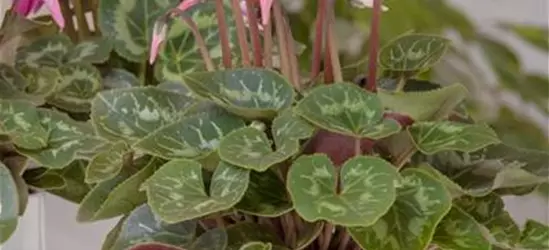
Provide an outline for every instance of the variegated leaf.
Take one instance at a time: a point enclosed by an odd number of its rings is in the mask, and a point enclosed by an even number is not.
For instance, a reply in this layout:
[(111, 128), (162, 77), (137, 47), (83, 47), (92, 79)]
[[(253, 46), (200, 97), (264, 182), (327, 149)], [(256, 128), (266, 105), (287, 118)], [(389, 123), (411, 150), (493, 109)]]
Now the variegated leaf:
[(98, 64), (107, 61), (109, 57), (112, 50), (112, 43), (109, 39), (105, 38), (97, 38), (81, 42), (69, 50), (65, 57), (65, 63), (83, 63)]
[(239, 249), (242, 250), (270, 250), (272, 249), (272, 245), (271, 243), (255, 242), (250, 242), (245, 244)]
[(137, 77), (133, 74), (125, 69), (120, 68), (116, 68), (110, 70), (103, 78), (102, 83), (103, 87), (107, 89), (111, 89), (130, 88), (139, 86), (139, 81)]
[(549, 226), (532, 220), (528, 220), (525, 225), (520, 240), (520, 247), (528, 249), (549, 249)]
[(189, 159), (199, 159), (207, 156), (218, 148), (221, 139), (230, 132), (234, 130), (245, 126), (244, 121), (237, 117), (231, 114), (201, 113), (180, 120), (164, 127), (150, 134), (135, 144), (136, 148), (149, 154), (168, 159), (184, 158)]
[(32, 104), (24, 101), (8, 100), (4, 100), (0, 99), (0, 134), (7, 135), (14, 144), (21, 148), (36, 149), (40, 149), (46, 147), (48, 144), (48, 140), (50, 133), (46, 128), (42, 126), (40, 114)]
[(414, 250), (422, 250), (426, 248), (431, 240), (438, 224), (446, 214), (450, 211), (452, 204), (452, 198), (441, 183), (434, 177), (422, 170), (410, 168), (402, 171), (402, 185), (398, 188), (396, 201), (389, 212), (374, 224), (369, 227), (356, 227), (348, 229), (356, 242), (364, 249), (374, 249), (397, 250), (403, 249)]
[(7, 167), (10, 171), (13, 179), (15, 183), (17, 190), (18, 204), (19, 202), (18, 208), (19, 207), (18, 215), (23, 216), (26, 210), (29, 198), (29, 187), (26, 183), (22, 176), (25, 171), (29, 165), (29, 160), (22, 156), (4, 156), (3, 162)]
[(129, 157), (133, 157), (131, 150), (126, 143), (121, 141), (116, 143), (109, 146), (103, 151), (94, 156), (89, 163), (86, 169), (86, 183), (95, 183), (104, 181), (113, 178), (120, 173), (125, 161)]
[(272, 126), (272, 133), (277, 149), (273, 151), (271, 144), (266, 134), (262, 131), (252, 126), (239, 129), (230, 133), (221, 140), (218, 155), (225, 161), (237, 166), (244, 168), (262, 172), (267, 170), (270, 167), (285, 160), (298, 153), (300, 146), (300, 140), (310, 138), (314, 132), (314, 127), (288, 109), (282, 112), (278, 117), (274, 119)]
[(248, 186), (249, 180), (249, 171), (236, 167), (222, 161), (215, 170), (211, 180), (210, 189), (209, 193), (205, 189), (201, 164), (195, 161), (181, 159), (170, 161), (160, 168), (142, 187), (147, 193), (148, 202), (155, 213), (164, 221), (170, 223), (174, 223), (201, 217), (213, 213), (222, 211), (231, 208), (240, 201)]
[(490, 242), (485, 237), (483, 228), (479, 223), (474, 220), (474, 218), (459, 208), (454, 206), (437, 227), (432, 243), (442, 250), (491, 250), (492, 248)]
[(214, 228), (216, 229), (211, 229), (205, 232), (198, 237), (188, 249), (193, 250), (225, 250), (227, 246), (228, 242), (228, 237), (226, 232), (224, 228)]
[(154, 173), (154, 171), (164, 162), (156, 158), (144, 157), (134, 163), (133, 169), (125, 168), (115, 177), (111, 179), (97, 184), (93, 188), (86, 196), (81, 203), (77, 215), (77, 220), (81, 222), (89, 222), (111, 218), (130, 212), (138, 206), (146, 202), (146, 197), (145, 193), (140, 191), (140, 185)]
[(286, 190), (284, 182), (280, 178), (274, 171), (269, 171), (261, 172), (252, 171), (250, 175), (250, 181), (248, 189), (240, 202), (235, 206), (238, 210), (244, 213), (264, 217), (277, 217), (290, 211), (293, 207), (292, 203)]
[(68, 64), (60, 67), (59, 69), (61, 80), (55, 87), (54, 93), (48, 98), (48, 103), (56, 106), (62, 109), (77, 113), (85, 113), (89, 112), (91, 106), (90, 102), (102, 88), (100, 72), (93, 66), (88, 64)]
[(23, 75), (12, 67), (6, 64), (0, 63), (0, 98), (6, 100), (26, 100), (31, 102), (37, 106), (42, 105), (44, 102), (43, 98), (31, 96), (25, 92), (28, 84), (26, 80)]
[[(63, 180), (64, 185), (59, 188), (53, 188), (45, 190), (45, 191), (57, 196), (66, 200), (77, 204), (81, 202), (82, 200), (90, 190), (90, 186), (84, 182), (85, 169), (87, 162), (83, 160), (74, 161), (66, 167), (62, 169), (46, 169), (46, 174), (40, 178), (45, 178), (50, 175), (55, 175), (60, 176)], [(43, 181), (40, 179), (39, 184)]]
[(242, 222), (230, 226), (226, 228), (227, 236), (228, 234), (229, 243), (226, 250), (240, 250), (242, 246), (243, 246), (250, 242), (268, 242), (272, 244), (272, 250), (288, 250), (284, 246), (284, 244), (277, 236), (273, 231), (265, 227), (255, 223), (246, 222)]
[(180, 1), (176, 0), (101, 0), (99, 3), (98, 17), (99, 21), (98, 24), (100, 29), (104, 35), (114, 40), (114, 49), (119, 55), (128, 60), (134, 62), (146, 62), (149, 52), (149, 47), (152, 37), (154, 22), (169, 9), (175, 6)]
[(378, 95), (384, 107), (401, 114), (407, 115), (416, 121), (438, 120), (447, 117), (467, 96), (468, 90), (460, 84), (454, 84), (449, 86), (434, 90), (417, 92), (401, 92), (393, 93), (381, 89), (378, 91)]
[[(23, 155), (30, 158), (42, 166), (49, 168), (63, 168), (76, 159), (85, 159), (84, 155), (90, 152), (93, 152), (106, 143), (95, 135), (91, 123), (75, 121), (66, 114), (53, 110), (40, 108), (38, 111), (40, 118), (39, 123), (49, 133), (49, 137), (47, 141), (47, 147), (39, 149), (26, 149), (22, 147), (17, 147), (17, 151)], [(37, 127), (35, 124), (33, 127)]]
[(191, 107), (194, 102), (192, 99), (182, 94), (158, 89), (153, 87), (143, 87), (137, 88), (115, 89), (101, 92), (93, 99), (92, 103), (91, 118), (98, 135), (109, 140), (114, 141), (123, 140), (131, 144), (143, 138), (152, 132), (179, 119)]
[(200, 97), (208, 99), (238, 115), (250, 119), (271, 119), (275, 117), (278, 112), (291, 106), (294, 100), (294, 93), (293, 88), (289, 82), (282, 76), (274, 71), (263, 69), (235, 69), (233, 70), (227, 70), (211, 72), (203, 72), (191, 73), (184, 76), (184, 83), (193, 93)]
[(430, 155), (438, 152), (445, 151), (473, 152), (493, 144), (497, 144), (501, 142), (496, 133), (486, 124), (470, 124), (458, 123), (447, 121), (442, 121), (440, 122), (424, 122), (416, 123), (409, 127), (409, 131), (417, 147), (422, 153)]
[(363, 138), (380, 139), (400, 131), (400, 125), (395, 121), (391, 119), (383, 120), (383, 107), (381, 101), (375, 94), (368, 92), (361, 88), (351, 83), (336, 83), (334, 84), (321, 86), (316, 88), (306, 95), (296, 106), (295, 111), (307, 120), (316, 125), (331, 132), (339, 133), (359, 138)]
[(195, 232), (198, 224), (193, 220), (181, 222), (176, 224), (168, 224), (162, 221), (156, 216), (152, 212), (150, 208), (147, 204), (144, 204), (134, 209), (122, 223), (121, 227), (116, 240), (113, 245), (109, 250), (126, 250), (127, 248), (138, 244), (150, 242), (156, 242), (176, 246), (186, 247), (191, 244), (195, 236)]
[(43, 99), (48, 97), (52, 95), (56, 89), (57, 85), (63, 81), (61, 74), (58, 68), (48, 67), (40, 67), (38, 68), (26, 68), (21, 70), (21, 74), (25, 77), (27, 81), (27, 85), (26, 90), (28, 94), (34, 97)]
[(150, 243), (146, 243), (138, 244), (127, 249), (124, 250), (187, 250), (178, 247), (165, 244), (161, 243), (152, 242)]
[(55, 67), (62, 65), (65, 54), (69, 52), (73, 45), (69, 37), (61, 33), (51, 36), (43, 37), (34, 41), (29, 45), (18, 50), (15, 64), (17, 69), (34, 68), (39, 68), (44, 66)]
[(35, 189), (47, 190), (60, 189), (65, 188), (67, 184), (64, 179), (60, 174), (50, 170), (46, 168), (36, 168), (27, 170), (24, 174), (23, 177), (26, 183), (31, 187)]
[[(396, 200), (396, 188), (401, 179), (395, 167), (381, 158), (366, 156), (357, 156), (347, 161), (341, 169), (339, 180), (337, 178), (336, 170), (327, 155), (318, 155), (302, 156), (295, 161), (288, 172), (288, 187), (296, 212), (305, 220), (311, 222), (323, 220), (339, 225), (350, 227), (363, 226), (369, 226), (373, 224), (385, 214)], [(336, 191), (336, 181), (340, 182), (341, 192)]]
[(446, 51), (450, 44), (450, 40), (440, 36), (423, 34), (406, 34), (395, 39), (381, 49), (379, 57), (379, 64), (387, 70), (404, 72), (416, 71), (429, 68), (439, 61)]
[(16, 184), (10, 173), (9, 169), (0, 161), (0, 244), (2, 244), (8, 240), (15, 230), (17, 226), (19, 217), (18, 219), (19, 206), (17, 189)]

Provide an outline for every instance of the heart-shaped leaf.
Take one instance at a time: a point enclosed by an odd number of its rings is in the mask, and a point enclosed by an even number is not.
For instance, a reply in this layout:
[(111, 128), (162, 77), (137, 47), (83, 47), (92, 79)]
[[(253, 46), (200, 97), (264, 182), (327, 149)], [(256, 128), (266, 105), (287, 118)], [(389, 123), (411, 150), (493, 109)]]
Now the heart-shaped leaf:
[(409, 131), (418, 149), (423, 153), (429, 155), (434, 154), (438, 152), (445, 151), (473, 152), (493, 144), (497, 144), (501, 142), (497, 135), (488, 125), (482, 124), (466, 124), (447, 121), (442, 121), (438, 122), (422, 122), (416, 123), (409, 127)]
[(236, 69), (219, 71), (191, 73), (184, 76), (185, 80), (185, 85), (196, 95), (210, 100), (232, 112), (240, 116), (250, 119), (271, 119), (275, 117), (278, 112), (291, 106), (294, 99), (294, 93), (292, 85), (281, 75), (273, 71), (264, 69)]
[(153, 214), (149, 206), (144, 204), (134, 209), (122, 223), (116, 240), (112, 247), (108, 250), (124, 250), (131, 246), (142, 243), (155, 242), (184, 247), (190, 245), (194, 238), (197, 225), (196, 221), (192, 220), (174, 224), (168, 224), (162, 221)]
[(48, 98), (48, 103), (68, 111), (80, 113), (84, 112), (89, 112), (90, 108), (90, 102), (102, 88), (101, 83), (101, 76), (99, 71), (94, 66), (87, 64), (67, 64), (59, 68), (61, 80), (55, 87), (54, 93)]
[(44, 66), (55, 67), (62, 65), (65, 54), (73, 47), (73, 45), (69, 37), (61, 33), (51, 36), (43, 37), (34, 41), (29, 45), (21, 49), (17, 52), (15, 65), (17, 69), (34, 68), (39, 68)]
[(490, 243), (484, 236), (484, 232), (482, 226), (469, 215), (461, 209), (454, 206), (441, 222), (438, 226), (433, 239), (433, 243), (438, 246), (442, 250), (452, 250), (456, 249), (463, 250), (491, 250), (492, 248)]
[(227, 236), (228, 234), (229, 243), (226, 250), (240, 250), (240, 248), (248, 243), (253, 242), (268, 242), (272, 244), (272, 249), (279, 250), (288, 249), (283, 247), (284, 244), (277, 236), (273, 231), (265, 227), (255, 223), (246, 222), (242, 222), (230, 226), (226, 228)]
[(139, 81), (137, 77), (133, 74), (124, 69), (119, 68), (115, 68), (108, 72), (103, 78), (102, 85), (107, 89), (111, 89), (130, 88), (139, 86)]
[(151, 42), (153, 31), (153, 26), (156, 20), (168, 10), (176, 5), (180, 1), (176, 0), (167, 0), (163, 1), (151, 0), (101, 0), (99, 3), (98, 16), (99, 21), (98, 25), (104, 36), (108, 37), (114, 40), (114, 49), (119, 55), (128, 60), (134, 62), (142, 62), (146, 61), (149, 53), (149, 46)]
[(234, 131), (222, 138), (219, 148), (219, 156), (225, 161), (240, 167), (261, 172), (265, 171), (270, 167), (285, 160), (298, 153), (300, 146), (299, 142), (312, 136), (314, 132), (314, 127), (296, 115), (290, 110), (284, 110), (279, 117), (274, 119), (272, 126), (272, 133), (276, 146), (276, 150), (272, 150), (271, 144), (267, 136), (264, 132), (253, 126), (242, 128)]
[(452, 85), (431, 91), (411, 92), (401, 92), (393, 93), (381, 89), (378, 91), (378, 95), (384, 107), (401, 114), (407, 115), (416, 121), (438, 120), (439, 119), (444, 118), (450, 114), (452, 110), (466, 98), (468, 93), (467, 89), (460, 84), (454, 84)]
[(49, 135), (48, 130), (41, 126), (40, 116), (36, 109), (32, 104), (23, 101), (5, 100), (0, 100), (0, 134), (7, 135), (14, 144), (22, 148), (34, 149), (38, 149), (46, 147)]
[(249, 180), (249, 171), (236, 167), (224, 162), (220, 162), (212, 177), (209, 192), (205, 191), (204, 181), (202, 177), (202, 167), (200, 163), (190, 160), (181, 159), (170, 161), (160, 168), (147, 182), (143, 184), (142, 188), (146, 190), (148, 201), (153, 211), (164, 221), (170, 223), (174, 223), (201, 217), (213, 213), (222, 211), (231, 208), (240, 201), (248, 186)]
[[(346, 162), (341, 169), (340, 177), (338, 178), (337, 170), (326, 155), (313, 155), (309, 156), (302, 156), (294, 162), (288, 173), (288, 187), (296, 212), (305, 220), (311, 222), (321, 220), (325, 220), (335, 224), (349, 227), (358, 226), (370, 226), (383, 216), (393, 204), (396, 198), (396, 186), (400, 181), (400, 177), (395, 167), (381, 158), (365, 156), (354, 157)], [(341, 192), (336, 194), (336, 183), (340, 179), (341, 183)]]
[(75, 46), (69, 50), (67, 55), (65, 57), (65, 61), (68, 63), (89, 63), (96, 64), (103, 63), (109, 59), (110, 53), (112, 49), (112, 43), (109, 39), (105, 38), (96, 38), (91, 40), (80, 42)]
[(532, 220), (528, 220), (525, 225), (520, 240), (520, 247), (528, 249), (549, 249), (549, 226), (540, 223)]
[(244, 213), (264, 217), (277, 217), (290, 211), (293, 207), (285, 187), (284, 183), (277, 174), (273, 171), (258, 172), (252, 171), (250, 175), (250, 181), (248, 189), (240, 202), (235, 206), (238, 210)]
[(67, 114), (58, 112), (50, 109), (43, 109), (38, 109), (40, 118), (40, 122), (35, 124), (41, 124), (49, 133), (48, 143), (46, 148), (38, 149), (25, 149), (18, 146), (17, 151), (21, 154), (30, 158), (41, 165), (48, 168), (63, 168), (76, 159), (82, 159), (84, 154), (94, 151), (103, 145), (104, 141), (97, 137), (94, 132), (92, 127), (89, 123), (76, 121), (70, 118)]
[(103, 137), (112, 141), (124, 140), (130, 144), (148, 135), (152, 132), (179, 119), (194, 103), (192, 99), (184, 95), (169, 91), (162, 90), (152, 87), (136, 88), (116, 89), (100, 92), (92, 101), (91, 119), (98, 134)]
[(168, 159), (184, 158), (189, 159), (197, 159), (204, 158), (217, 149), (222, 138), (230, 132), (234, 130), (245, 126), (244, 121), (237, 117), (231, 114), (201, 113), (180, 120), (164, 127), (150, 134), (146, 137), (136, 143), (135, 147), (149, 154)]
[(146, 202), (146, 197), (145, 193), (140, 191), (140, 185), (154, 173), (154, 171), (164, 162), (156, 158), (144, 157), (135, 162), (133, 167), (141, 170), (138, 170), (125, 168), (115, 177), (95, 185), (91, 191), (86, 196), (81, 203), (77, 215), (77, 220), (81, 222), (88, 222), (111, 218), (128, 213), (138, 206)]
[(312, 123), (326, 130), (359, 138), (364, 138), (379, 139), (390, 135), (400, 131), (400, 126), (395, 120), (383, 120), (383, 109), (381, 101), (375, 94), (368, 92), (353, 84), (349, 83), (337, 83), (318, 87), (313, 90), (302, 99), (296, 106), (294, 111)]
[[(82, 200), (90, 190), (90, 186), (84, 182), (84, 173), (87, 162), (82, 160), (77, 160), (62, 169), (52, 169), (40, 168), (45, 174), (37, 179), (25, 179), (29, 185), (41, 189), (66, 200), (77, 204), (81, 202)], [(57, 184), (57, 187), (51, 186), (53, 181), (59, 181), (52, 178), (62, 178), (62, 182)]]
[(19, 206), (17, 189), (16, 184), (8, 168), (0, 161), (0, 244), (1, 244), (8, 240), (15, 230), (17, 226), (18, 222), (18, 218)]
[(58, 68), (46, 67), (42, 67), (38, 68), (26, 68), (19, 71), (24, 76), (27, 81), (26, 92), (34, 98), (41, 98), (43, 103), (45, 98), (47, 98), (53, 94), (55, 90), (57, 85), (63, 81), (61, 74)]
[(387, 70), (404, 72), (417, 71), (431, 67), (440, 60), (450, 45), (450, 40), (441, 36), (422, 34), (407, 34), (399, 37), (392, 41), (381, 49), (379, 57), (379, 65)]
[(99, 153), (92, 158), (86, 170), (86, 183), (95, 183), (111, 179), (118, 175), (122, 168), (125, 160), (132, 155), (129, 146), (123, 141), (113, 144), (106, 148), (106, 150)]
[(31, 102), (35, 105), (42, 105), (45, 101), (41, 98), (32, 96), (26, 93), (25, 90), (28, 84), (26, 80), (23, 75), (10, 66), (2, 63), (0, 63), (0, 98), (6, 100), (26, 100)]
[(270, 250), (272, 249), (272, 245), (271, 243), (255, 242), (250, 242), (248, 243), (247, 243), (240, 248), (240, 250)]
[(417, 250), (422, 250), (426, 248), (431, 240), (438, 224), (446, 214), (450, 211), (452, 204), (452, 198), (441, 183), (425, 171), (418, 169), (409, 168), (402, 171), (402, 184), (397, 191), (398, 196), (390, 211), (374, 224), (370, 227), (362, 228), (348, 228), (353, 238), (363, 249), (391, 249), (398, 250), (402, 249)]

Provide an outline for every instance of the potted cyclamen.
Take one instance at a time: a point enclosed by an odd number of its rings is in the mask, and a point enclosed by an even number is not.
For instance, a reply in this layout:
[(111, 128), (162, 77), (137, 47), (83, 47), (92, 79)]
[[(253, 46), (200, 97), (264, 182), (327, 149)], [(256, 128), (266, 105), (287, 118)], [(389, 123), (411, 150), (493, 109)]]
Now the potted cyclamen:
[[(351, 1), (347, 8), (372, 7), (368, 66), (355, 82), (345, 82), (334, 33), (334, 1), (319, 0), (316, 6), (315, 38), (311, 51), (311, 68), (304, 71), (296, 51), (291, 24), (280, 1), (166, 0), (125, 0), (73, 1), (72, 11), (67, 1), (45, 1), (63, 32), (37, 38), (18, 49), (14, 66), (0, 65), (0, 133), (2, 140), (0, 175), (0, 242), (7, 241), (24, 211), (27, 189), (45, 191), (79, 204), (77, 220), (82, 223), (121, 217), (119, 222), (106, 237), (102, 250), (260, 249), (380, 249), (409, 250), (438, 249), (468, 250), (511, 249), (548, 249), (547, 226), (530, 220), (521, 231), (504, 209), (501, 196), (526, 194), (547, 180), (548, 153), (505, 146), (488, 124), (477, 123), (461, 108), (468, 92), (461, 84), (443, 85), (419, 79), (418, 75), (436, 64), (450, 46), (449, 40), (437, 35), (405, 33), (380, 48), (381, 1)], [(91, 12), (98, 29), (85, 28), (85, 11)], [(14, 9), (26, 15), (33, 5)], [(76, 29), (72, 19), (73, 14), (81, 28)], [(26, 168), (31, 162), (39, 168)]]

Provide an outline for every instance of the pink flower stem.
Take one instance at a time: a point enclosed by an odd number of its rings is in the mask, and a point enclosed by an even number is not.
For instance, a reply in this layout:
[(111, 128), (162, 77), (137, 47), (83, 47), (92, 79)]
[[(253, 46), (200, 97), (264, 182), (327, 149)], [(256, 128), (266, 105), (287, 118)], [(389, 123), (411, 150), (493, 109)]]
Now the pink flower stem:
[(264, 26), (263, 34), (264, 40), (264, 64), (266, 68), (272, 68), (273, 66), (272, 57), (272, 51), (273, 43), (272, 32), (273, 26), (272, 21), (270, 21), (265, 25)]
[(232, 68), (231, 50), (230, 45), (228, 32), (228, 28), (225, 17), (224, 5), (223, 0), (216, 0), (215, 8), (216, 10), (216, 16), (218, 24), (219, 33), (222, 53), (222, 59), (225, 69), (229, 69)]
[(367, 90), (373, 92), (377, 92), (377, 86), (376, 82), (377, 78), (376, 73), (377, 75), (377, 58), (379, 50), (379, 30), (382, 8), (381, 4), (382, 0), (374, 0), (373, 8), (373, 12), (371, 22), (370, 34), (369, 45), (369, 52), (368, 81), (366, 86)]
[(78, 38), (72, 17), (72, 12), (70, 8), (69, 0), (59, 0), (59, 3), (63, 17), (65, 21), (65, 25), (64, 32), (70, 37), (73, 42), (77, 42)]
[(259, 67), (263, 66), (263, 57), (261, 44), (258, 19), (256, 13), (254, 10), (253, 0), (245, 0), (246, 3), (247, 15), (249, 21), (251, 40), (253, 47), (254, 66)]
[(311, 80), (315, 79), (320, 72), (320, 68), (322, 57), (321, 53), (322, 51), (322, 44), (324, 40), (323, 38), (324, 33), (325, 19), (327, 0), (318, 0), (318, 6), (316, 15), (315, 32), (315, 38), (313, 44), (312, 59), (310, 77)]
[[(249, 51), (249, 47), (247, 39), (247, 35), (246, 28), (244, 23), (242, 10), (241, 10), (239, 0), (231, 0), (233, 17), (234, 17), (236, 24), (237, 36), (239, 44), (239, 48), (241, 53), (242, 61), (244, 67), (250, 67), (251, 65)], [(250, 10), (246, 11), (250, 13)]]

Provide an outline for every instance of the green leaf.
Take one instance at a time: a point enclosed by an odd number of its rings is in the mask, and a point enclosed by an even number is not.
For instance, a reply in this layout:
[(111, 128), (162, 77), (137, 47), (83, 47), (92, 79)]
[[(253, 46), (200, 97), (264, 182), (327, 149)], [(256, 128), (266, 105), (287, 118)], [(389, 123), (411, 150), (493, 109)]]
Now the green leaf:
[(271, 243), (255, 242), (249, 242), (240, 247), (240, 249), (238, 250), (270, 250), (272, 249), (272, 245)]
[(25, 90), (28, 84), (26, 80), (23, 75), (10, 66), (2, 63), (0, 63), (0, 98), (6, 100), (26, 100), (31, 102), (35, 105), (41, 105), (45, 102), (42, 98), (32, 96), (26, 93)]
[[(396, 198), (396, 186), (400, 181), (400, 177), (394, 166), (380, 158), (365, 156), (354, 157), (346, 162), (341, 169), (340, 177), (338, 178), (337, 170), (327, 156), (318, 154), (310, 156), (302, 156), (294, 162), (288, 173), (288, 187), (296, 212), (305, 220), (311, 222), (321, 220), (325, 220), (335, 224), (349, 227), (360, 226), (370, 226), (383, 216), (393, 204)], [(341, 181), (341, 192), (336, 193), (336, 181)]]
[(53, 174), (61, 176), (63, 178), (65, 185), (61, 188), (48, 189), (46, 191), (57, 196), (74, 203), (80, 203), (90, 190), (90, 186), (84, 182), (84, 173), (87, 162), (82, 160), (78, 160), (73, 162), (66, 167), (62, 169), (48, 169), (46, 174)]
[(44, 66), (53, 67), (62, 66), (64, 57), (73, 46), (73, 45), (69, 37), (61, 33), (57, 34), (52, 36), (43, 37), (34, 41), (29, 45), (17, 51), (15, 64), (17, 69), (34, 68), (39, 68)]
[(241, 201), (235, 206), (238, 210), (244, 213), (264, 217), (277, 217), (290, 211), (293, 207), (292, 203), (286, 190), (284, 182), (281, 179), (274, 171), (270, 171), (260, 172), (252, 171), (250, 175), (250, 180), (248, 188)]
[(525, 227), (522, 232), (520, 240), (520, 246), (529, 249), (549, 249), (549, 226), (540, 223), (532, 220), (528, 220), (525, 225)]
[(10, 171), (13, 179), (16, 185), (18, 197), (19, 208), (18, 215), (23, 216), (27, 207), (29, 195), (29, 188), (22, 176), (28, 166), (28, 159), (24, 157), (20, 156), (5, 156), (3, 160), (4, 163)]
[(116, 68), (110, 70), (103, 78), (102, 85), (107, 89), (111, 89), (130, 88), (139, 86), (139, 81), (137, 77), (133, 74), (126, 70), (121, 68)]
[(444, 151), (473, 152), (493, 144), (497, 144), (501, 142), (496, 133), (486, 124), (466, 124), (447, 121), (442, 121), (440, 122), (422, 122), (416, 123), (409, 127), (409, 131), (418, 149), (423, 153), (429, 155)]
[(30, 103), (22, 101), (13, 101), (0, 99), (0, 134), (8, 135), (13, 143), (21, 148), (38, 149), (46, 147), (48, 141), (49, 133), (44, 127), (40, 126), (40, 116), (35, 107)]
[(147, 60), (149, 53), (149, 46), (152, 40), (153, 28), (155, 21), (169, 9), (180, 2), (176, 0), (165, 0), (161, 1), (155, 0), (102, 0), (99, 2), (98, 17), (98, 25), (104, 36), (114, 40), (114, 49), (118, 54), (129, 61), (142, 63)]
[(452, 206), (452, 198), (441, 183), (425, 171), (419, 169), (409, 168), (402, 171), (402, 184), (397, 190), (398, 195), (396, 201), (387, 214), (370, 227), (357, 228), (359, 227), (349, 228), (352, 238), (364, 249), (384, 249), (388, 250), (392, 249), (397, 250), (403, 249), (412, 250), (422, 250), (426, 248), (431, 240), (438, 224), (442, 219), (450, 210)]
[(16, 184), (8, 168), (0, 161), (0, 244), (1, 244), (7, 241), (16, 229), (18, 222), (18, 218), (19, 206), (17, 189)]
[(101, 152), (93, 157), (87, 167), (86, 172), (86, 183), (95, 183), (104, 181), (113, 178), (118, 175), (122, 168), (125, 160), (128, 156), (132, 158), (131, 150), (128, 145), (124, 142), (118, 142), (107, 147), (106, 150)]
[(47, 98), (53, 94), (58, 84), (60, 84), (63, 80), (59, 69), (50, 67), (41, 67), (39, 68), (27, 68), (20, 70), (21, 74), (24, 76), (27, 81), (26, 92), (36, 98), (44, 99)]
[(85, 41), (78, 43), (75, 47), (71, 48), (67, 55), (65, 57), (65, 61), (68, 63), (85, 63), (96, 64), (103, 63), (109, 59), (110, 53), (112, 49), (112, 43), (109, 39), (105, 38), (96, 38), (91, 40)]
[(315, 241), (322, 231), (324, 224), (323, 222), (309, 223), (305, 222), (304, 224), (304, 228), (300, 233), (299, 232), (297, 237), (296, 246), (291, 249), (300, 250), (305, 249)]
[(19, 153), (30, 158), (41, 165), (48, 168), (63, 168), (76, 159), (85, 159), (84, 154), (94, 151), (103, 145), (104, 141), (97, 137), (94, 132), (92, 127), (89, 123), (76, 121), (69, 117), (67, 114), (48, 109), (39, 108), (38, 110), (40, 118), (40, 123), (49, 133), (48, 144), (46, 148), (38, 149), (32, 149), (16, 148)]
[(383, 120), (383, 109), (381, 101), (375, 94), (366, 91), (354, 84), (348, 83), (334, 83), (336, 84), (325, 85), (315, 88), (300, 101), (295, 108), (295, 112), (304, 118), (317, 126), (332, 132), (339, 133), (359, 138), (363, 138), (380, 139), (400, 131), (400, 125), (395, 121), (391, 119), (387, 120)]
[(92, 101), (91, 119), (98, 134), (107, 139), (113, 141), (123, 140), (131, 144), (143, 138), (152, 132), (162, 127), (178, 120), (193, 104), (193, 100), (186, 96), (178, 93), (162, 90), (152, 87), (136, 88), (116, 89), (100, 92)]
[(490, 243), (484, 236), (484, 232), (482, 226), (477, 223), (471, 216), (459, 208), (454, 206), (441, 222), (438, 227), (433, 238), (433, 243), (437, 245), (442, 250), (491, 250), (492, 248)]
[(117, 241), (121, 231), (123, 225), (127, 218), (127, 216), (125, 216), (120, 219), (117, 223), (109, 232), (105, 237), (102, 244), (101, 250), (114, 250), (113, 247), (116, 242)]
[(65, 110), (78, 113), (87, 113), (90, 109), (90, 102), (102, 88), (100, 72), (93, 66), (88, 64), (67, 64), (59, 68), (61, 80), (55, 87), (54, 93), (48, 98), (48, 103), (49, 103)]
[(125, 250), (129, 247), (140, 243), (153, 242), (157, 242), (171, 245), (184, 247), (190, 245), (194, 238), (197, 225), (196, 221), (192, 220), (174, 224), (168, 224), (158, 219), (152, 212), (149, 206), (144, 204), (133, 210), (123, 222), (116, 241), (110, 250)]
[(234, 165), (244, 168), (262, 172), (274, 165), (283, 162), (298, 153), (300, 148), (300, 140), (310, 138), (315, 131), (313, 127), (290, 110), (285, 110), (272, 122), (272, 133), (277, 149), (273, 151), (270, 141), (265, 133), (252, 126), (239, 129), (232, 132), (222, 138), (219, 148), (219, 155), (221, 159)]
[(273, 250), (283, 250), (284, 243), (279, 239), (273, 231), (267, 228), (255, 223), (246, 222), (242, 222), (230, 226), (226, 228), (227, 236), (228, 234), (229, 243), (226, 250), (240, 250), (240, 248), (250, 242), (268, 242), (272, 244)]
[(205, 191), (204, 181), (202, 175), (202, 167), (200, 163), (190, 160), (180, 159), (170, 161), (160, 168), (147, 182), (143, 184), (142, 188), (146, 190), (148, 201), (153, 211), (164, 221), (170, 223), (174, 223), (201, 217), (213, 213), (222, 211), (231, 208), (240, 201), (248, 186), (249, 180), (249, 171), (236, 167), (224, 162), (220, 162), (213, 175), (210, 186), (210, 192)]
[(455, 84), (431, 91), (411, 92), (401, 92), (393, 93), (381, 89), (378, 91), (378, 95), (384, 107), (401, 114), (407, 115), (416, 121), (438, 120), (446, 117), (466, 98), (468, 93), (467, 89), (460, 84)]
[(200, 114), (187, 117), (164, 127), (150, 134), (134, 144), (136, 148), (146, 153), (167, 159), (175, 159), (179, 158), (194, 159), (201, 159), (218, 149), (221, 139), (230, 132), (234, 130), (245, 126), (244, 121), (233, 115), (229, 114), (201, 113)]
[(207, 231), (200, 236), (189, 248), (191, 250), (225, 250), (227, 246), (228, 242), (228, 238), (227, 234), (223, 228), (216, 228)]
[(203, 72), (191, 73), (184, 76), (185, 80), (185, 85), (195, 94), (200, 97), (208, 99), (238, 115), (250, 119), (271, 119), (275, 117), (278, 112), (291, 106), (294, 99), (294, 93), (293, 88), (289, 82), (281, 75), (274, 71), (263, 69), (236, 69), (232, 70), (227, 70), (211, 72)]
[(141, 243), (143, 244), (138, 244), (130, 248), (124, 250), (186, 250), (181, 248), (173, 246), (160, 243)]
[(59, 174), (46, 168), (36, 168), (27, 170), (24, 174), (23, 177), (28, 185), (36, 189), (48, 190), (65, 188), (67, 184), (65, 182), (64, 178)]
[(379, 57), (379, 65), (387, 70), (396, 71), (406, 71), (404, 72), (417, 71), (429, 68), (436, 64), (444, 54), (450, 45), (450, 40), (441, 36), (422, 34), (407, 34), (399, 37), (392, 41), (381, 49)]
[(77, 220), (81, 222), (89, 222), (111, 218), (128, 213), (138, 206), (146, 202), (146, 197), (145, 193), (140, 191), (141, 184), (148, 179), (163, 162), (156, 158), (144, 157), (133, 166), (141, 170), (137, 171), (124, 168), (118, 176), (100, 183), (95, 186), (86, 196), (81, 203), (77, 215)]
[(528, 25), (513, 23), (505, 23), (499, 26), (511, 32), (533, 45), (541, 49), (549, 51), (549, 42), (547, 38), (549, 35), (549, 30), (547, 27)]

